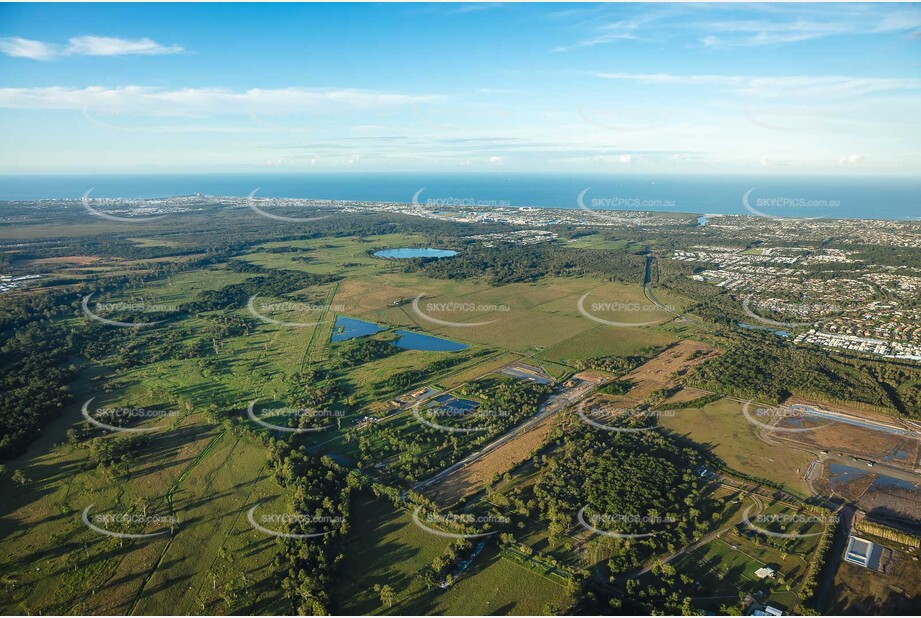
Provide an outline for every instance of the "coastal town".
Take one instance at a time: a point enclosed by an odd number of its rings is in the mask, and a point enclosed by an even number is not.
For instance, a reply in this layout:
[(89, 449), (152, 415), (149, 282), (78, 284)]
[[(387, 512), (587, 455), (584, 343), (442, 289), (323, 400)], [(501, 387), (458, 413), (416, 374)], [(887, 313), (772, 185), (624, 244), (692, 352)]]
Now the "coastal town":
[(59, 2), (4, 2), (0, 21), (1, 111), (4, 143), (0, 193), (0, 616), (596, 616), (915, 616), (921, 606), (921, 147), (920, 3), (469, 2)]
[[(502, 224), (510, 229), (468, 235), (463, 238), (490, 248), (499, 244), (529, 245), (552, 242), (560, 237), (552, 227), (623, 227), (641, 230), (681, 229), (685, 235), (706, 237), (711, 241), (673, 250), (667, 259), (694, 264), (693, 280), (718, 286), (734, 295), (754, 320), (796, 331), (793, 342), (880, 356), (913, 360), (921, 357), (921, 309), (917, 303), (921, 283), (921, 268), (873, 263), (861, 254), (859, 246), (874, 245), (921, 247), (921, 223), (916, 221), (788, 219), (668, 212), (593, 210), (588, 208), (549, 208), (482, 205), (468, 206), (466, 201), (441, 200), (400, 202), (328, 200), (262, 197), (212, 196), (197, 194), (171, 198), (86, 198), (78, 200), (43, 200), (34, 203), (37, 208), (62, 207), (79, 215), (79, 209), (100, 209), (117, 216), (153, 217), (215, 208), (299, 211), (306, 209), (344, 213), (376, 212), (471, 224)], [(730, 240), (746, 233), (759, 239), (757, 249), (713, 242), (713, 238)], [(4, 278), (0, 292), (13, 289), (24, 282), (24, 277)], [(823, 241), (833, 235), (838, 246), (829, 246)]]

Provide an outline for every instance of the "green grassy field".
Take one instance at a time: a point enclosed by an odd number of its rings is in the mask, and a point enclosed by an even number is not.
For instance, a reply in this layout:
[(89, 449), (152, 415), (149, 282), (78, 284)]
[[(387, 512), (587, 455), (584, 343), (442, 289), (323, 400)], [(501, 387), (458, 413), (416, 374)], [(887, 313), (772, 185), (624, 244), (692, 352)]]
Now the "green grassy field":
[(390, 585), (396, 593), (397, 600), (392, 609), (397, 610), (425, 588), (416, 575), (433, 561), (449, 544), (449, 540), (426, 532), (413, 524), (409, 514), (392, 506), (382, 499), (365, 496), (353, 508), (353, 527), (345, 542), (344, 560), (340, 569), (340, 585), (334, 593), (333, 604), (335, 613), (357, 615), (383, 613), (386, 609), (373, 590), (374, 585)]
[(406, 613), (426, 615), (540, 615), (554, 614), (568, 607), (570, 601), (567, 589), (556, 580), (540, 575), (536, 571), (513, 560), (501, 556), (497, 548), (491, 546), (486, 548), (464, 576), (446, 591), (439, 590), (433, 594), (421, 595), (406, 607)]
[[(14, 589), (7, 588), (2, 605), (3, 613), (87, 613), (110, 614), (175, 612), (188, 614), (221, 607), (207, 574), (225, 555), (236, 555), (235, 569), (245, 571), (254, 584), (250, 591), (252, 605), (274, 607), (279, 597), (271, 567), (275, 544), (257, 537), (243, 516), (246, 504), (277, 491), (277, 485), (265, 475), (263, 450), (209, 422), (200, 412), (174, 417), (166, 428), (152, 433), (150, 446), (131, 464), (127, 475), (109, 476), (88, 463), (85, 448), (64, 443), (66, 429), (82, 419), (77, 405), (65, 410), (27, 454), (7, 464), (24, 471), (30, 482), (21, 487), (4, 480), (3, 549), (0, 568), (17, 582)], [(148, 505), (149, 513), (178, 518), (174, 534), (150, 539), (120, 541), (88, 529), (80, 518), (83, 509), (93, 504), (92, 514), (138, 512), (141, 500)], [(83, 383), (84, 395), (92, 392), (90, 383)], [(143, 532), (157, 532), (162, 526), (153, 526)]]
[(706, 596), (716, 598), (698, 599), (696, 603), (704, 608), (716, 611), (721, 604), (733, 605), (738, 602), (740, 592), (757, 593), (769, 604), (781, 607), (789, 611), (796, 603), (796, 595), (775, 580), (761, 580), (754, 575), (754, 571), (768, 563), (761, 561), (774, 559), (776, 555), (763, 552), (752, 553), (752, 547), (736, 539), (729, 543), (721, 539), (717, 539), (682, 557), (674, 565), (678, 573), (685, 573), (694, 578)]
[[(421, 237), (401, 235), (362, 239), (325, 239), (284, 243), (266, 243), (265, 248), (288, 246), (304, 249), (305, 262), (295, 259), (296, 253), (271, 254), (255, 251), (239, 259), (270, 268), (286, 268), (321, 274), (337, 274), (343, 277), (333, 301), (343, 314), (385, 324), (412, 328), (468, 343), (487, 345), (520, 352), (533, 351), (536, 346), (547, 348), (541, 358), (552, 361), (610, 354), (630, 354), (647, 345), (660, 345), (674, 340), (673, 336), (647, 328), (621, 328), (601, 325), (579, 314), (577, 303), (582, 294), (590, 293), (584, 304), (590, 310), (593, 303), (618, 303), (628, 306), (620, 310), (602, 310), (597, 316), (605, 320), (638, 323), (668, 319), (670, 314), (650, 308), (640, 283), (632, 285), (610, 283), (597, 278), (548, 278), (535, 283), (522, 283), (495, 287), (478, 280), (441, 280), (403, 272), (397, 261), (380, 259), (368, 255), (369, 250), (421, 243)], [(450, 326), (431, 321), (415, 312), (409, 302), (421, 294), (425, 295), (419, 303), (422, 313), (436, 320), (476, 326)], [(466, 304), (467, 308), (451, 310), (444, 306), (450, 303)], [(682, 299), (669, 299), (680, 305), (687, 303)]]
[[(537, 364), (559, 379), (574, 372), (573, 361), (596, 356), (634, 354), (643, 348), (671, 343), (682, 325), (624, 328), (599, 324), (579, 313), (577, 301), (588, 292), (587, 301), (640, 305), (643, 309), (600, 312), (598, 318), (629, 323), (665, 319), (670, 315), (648, 306), (641, 284), (616, 284), (589, 277), (550, 277), (537, 282), (493, 287), (480, 280), (439, 280), (404, 271), (402, 264), (369, 256), (369, 250), (424, 244), (422, 235), (390, 235), (385, 237), (312, 239), (262, 245), (235, 259), (258, 265), (340, 277), (334, 283), (313, 286), (278, 297), (260, 296), (260, 304), (290, 301), (332, 306), (329, 310), (266, 312), (271, 319), (321, 322), (315, 326), (293, 327), (263, 322), (239, 305), (197, 315), (181, 315), (154, 329), (161, 339), (175, 337), (188, 354), (118, 369), (114, 358), (85, 363), (75, 390), (82, 399), (59, 415), (26, 455), (7, 464), (31, 479), (23, 487), (2, 480), (6, 502), (1, 523), (0, 569), (13, 577), (0, 604), (5, 613), (282, 613), (288, 611), (273, 564), (277, 541), (251, 528), (244, 515), (249, 507), (267, 498), (280, 508), (285, 498), (267, 472), (264, 446), (217, 423), (212, 416), (238, 415), (256, 398), (267, 406), (288, 404), (306, 387), (297, 377), (308, 369), (320, 369), (346, 393), (336, 405), (349, 409), (341, 428), (294, 438), (337, 455), (355, 455), (358, 440), (345, 441), (345, 432), (357, 419), (406, 389), (387, 389), (381, 385), (397, 373), (426, 368), (442, 358), (462, 361), (421, 381), (451, 389), (515, 360)], [(448, 541), (418, 529), (406, 514), (381, 500), (362, 499), (355, 506), (332, 604), (336, 613), (537, 614), (570, 606), (569, 594), (561, 581), (487, 546), (452, 587), (428, 589), (416, 574), (442, 552)], [(182, 411), (152, 435), (150, 445), (132, 464), (129, 473), (114, 477), (88, 463), (86, 447), (67, 443), (67, 429), (83, 424), (78, 406), (88, 397), (97, 397), (95, 405), (162, 408)], [(386, 326), (407, 328), (467, 343), (471, 349), (455, 353), (404, 351), (347, 368), (339, 365), (341, 344), (329, 342), (337, 315), (361, 318)], [(758, 439), (745, 433), (744, 419), (714, 404), (701, 410), (678, 411), (673, 429), (713, 446), (733, 466), (766, 477), (789, 474), (757, 455)], [(184, 304), (203, 292), (242, 282), (253, 276), (218, 265), (187, 271), (95, 300)], [(91, 503), (98, 512), (132, 511), (143, 499), (153, 510), (180, 518), (172, 537), (119, 542), (85, 528), (79, 512)], [(604, 560), (604, 550), (576, 535), (566, 547), (546, 548), (546, 532), (538, 524), (523, 531), (519, 539), (575, 568), (590, 568)], [(211, 334), (219, 320), (239, 318), (242, 332), (218, 337)], [(373, 585), (391, 585), (398, 599), (392, 607), (383, 607)], [(425, 293), (422, 309), (431, 319), (479, 326), (444, 325), (420, 316), (407, 301)], [(401, 426), (418, 424), (405, 411), (385, 421)], [(442, 303), (466, 303), (479, 309), (461, 311), (438, 308)], [(157, 247), (157, 240), (137, 234), (136, 244)], [(267, 250), (294, 246), (297, 252), (271, 253)]]
[[(426, 587), (418, 574), (450, 544), (448, 540), (424, 531), (412, 523), (410, 515), (381, 500), (366, 497), (354, 507), (352, 531), (347, 539), (340, 574), (341, 583), (334, 596), (334, 613), (360, 615), (395, 614), (450, 615), (505, 614), (542, 614), (548, 603), (560, 608), (567, 606), (567, 592), (563, 586), (512, 560), (500, 557), (498, 549), (491, 545), (485, 548), (454, 585), (446, 589)], [(396, 599), (392, 607), (385, 607), (373, 588), (375, 584), (392, 586)]]
[(661, 416), (660, 422), (663, 426), (698, 443), (707, 445), (730, 466), (741, 471), (784, 484), (789, 490), (804, 496), (809, 494), (808, 487), (802, 477), (812, 459), (807, 453), (787, 447), (764, 443), (758, 438), (755, 427), (746, 420), (741, 411), (741, 404), (733, 400), (723, 399), (698, 409), (679, 409), (673, 414)]
[[(673, 564), (678, 572), (690, 575), (711, 598), (704, 600), (702, 607), (715, 610), (723, 603), (731, 605), (737, 602), (739, 592), (757, 594), (767, 604), (793, 611), (798, 603), (798, 594), (810, 562), (813, 558), (819, 536), (805, 536), (789, 541), (763, 535), (755, 537), (747, 535), (748, 528), (743, 526), (734, 527), (713, 541), (676, 559)], [(816, 535), (824, 530), (824, 524), (810, 521), (796, 522), (795, 516), (810, 517), (806, 511), (800, 512), (780, 502), (767, 503), (761, 515), (766, 521), (750, 514), (750, 521), (762, 528), (773, 532), (796, 533), (802, 535)], [(760, 579), (753, 573), (764, 565), (775, 569), (777, 574), (774, 578)], [(791, 523), (781, 525), (772, 522), (782, 519)]]
[[(720, 605), (736, 605), (740, 593), (751, 594), (764, 603), (793, 612), (799, 600), (799, 593), (810, 562), (814, 559), (820, 533), (824, 530), (824, 524), (811, 521), (797, 521), (797, 515), (807, 519), (809, 514), (779, 502), (767, 502), (759, 515), (749, 514), (749, 520), (755, 525), (768, 531), (812, 535), (789, 540), (753, 533), (740, 519), (741, 512), (754, 504), (750, 497), (728, 503), (726, 515), (718, 525), (719, 529), (731, 523), (736, 523), (717, 538), (673, 560), (672, 565), (678, 574), (689, 576), (695, 605), (710, 611), (719, 611)], [(759, 579), (754, 572), (765, 565), (777, 571), (774, 578)], [(644, 585), (653, 584), (656, 576), (647, 573), (641, 580)], [(776, 524), (779, 520), (788, 522), (782, 525)]]

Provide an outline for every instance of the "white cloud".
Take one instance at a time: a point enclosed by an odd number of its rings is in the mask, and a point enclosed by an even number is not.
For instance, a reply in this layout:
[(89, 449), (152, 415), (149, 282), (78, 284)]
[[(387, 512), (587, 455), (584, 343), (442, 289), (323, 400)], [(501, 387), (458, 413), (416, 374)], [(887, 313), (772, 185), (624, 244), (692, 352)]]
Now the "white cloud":
[(697, 25), (703, 30), (724, 33), (727, 37), (719, 38), (713, 37), (710, 45), (737, 46), (756, 46), (789, 43), (842, 35), (898, 33), (921, 27), (921, 12), (913, 9), (887, 12), (857, 6), (830, 13), (824, 10), (818, 19), (803, 17), (810, 14), (805, 10), (801, 10), (801, 15), (797, 15), (745, 20), (714, 21)]
[(700, 39), (701, 43), (706, 47), (710, 47), (718, 45), (719, 41), (717, 37), (713, 35), (709, 35)]
[(762, 156), (758, 163), (763, 167), (780, 167), (789, 166), (793, 164), (792, 160), (786, 159), (780, 159), (767, 156)]
[(853, 31), (853, 24), (832, 21), (811, 21), (797, 19), (792, 21), (744, 20), (713, 22), (702, 25), (702, 29), (724, 33), (735, 38), (720, 38), (712, 37), (711, 45), (738, 46), (753, 46), (804, 41), (832, 35), (845, 34)]
[(0, 39), (0, 52), (9, 56), (27, 58), (37, 60), (50, 60), (62, 56), (111, 56), (134, 55), (160, 55), (180, 53), (185, 49), (177, 45), (164, 46), (148, 38), (128, 39), (87, 35), (70, 38), (67, 45), (60, 45), (15, 37)]
[(450, 15), (459, 15), (489, 10), (503, 7), (505, 3), (499, 2), (474, 2), (470, 3), (457, 3), (447, 9), (446, 13)]
[(852, 154), (842, 157), (838, 161), (838, 166), (847, 167), (854, 167), (859, 165), (864, 161), (864, 156), (859, 154)]
[(617, 41), (628, 40), (639, 40), (636, 32), (640, 25), (637, 21), (619, 21), (614, 23), (605, 24), (600, 28), (600, 32), (596, 35), (570, 45), (557, 47), (552, 51), (559, 52), (564, 52), (580, 48), (597, 46)]
[[(577, 42), (558, 47), (553, 51), (562, 51), (629, 40), (659, 43), (668, 40), (683, 40), (702, 44), (706, 47), (750, 47), (787, 44), (835, 36), (910, 33), (921, 27), (921, 11), (909, 4), (882, 7), (878, 5), (836, 5), (833, 12), (825, 6), (765, 4), (746, 5), (747, 13), (753, 17), (744, 19), (725, 18), (725, 14), (739, 15), (738, 7), (727, 5), (650, 7), (646, 5), (635, 10), (628, 21), (623, 19), (624, 10), (610, 11), (601, 10), (601, 14), (585, 20), (584, 15), (559, 13), (563, 16), (581, 20), (580, 27), (588, 26), (588, 32)], [(605, 22), (605, 12), (612, 21)]]
[(0, 53), (13, 57), (27, 58), (37, 60), (47, 60), (53, 58), (56, 53), (54, 46), (40, 41), (30, 40), (17, 37), (11, 37), (9, 38), (0, 38)]
[(792, 95), (807, 96), (828, 95), (839, 96), (858, 96), (896, 90), (914, 90), (921, 89), (921, 79), (913, 78), (876, 78), (855, 76), (753, 76), (703, 74), (681, 75), (662, 73), (639, 74), (627, 73), (606, 73), (602, 72), (595, 75), (605, 79), (640, 82), (645, 84), (666, 85), (715, 86), (753, 97), (788, 97)]
[(489, 159), (489, 163), (492, 164), (500, 164), (504, 161), (505, 157), (501, 156), (490, 156)]
[(362, 110), (424, 103), (436, 101), (439, 97), (432, 95), (415, 95), (356, 89), (316, 89), (296, 88), (233, 90), (218, 88), (191, 88), (172, 90), (143, 86), (130, 86), (111, 88), (94, 86), (83, 88), (53, 86), (33, 88), (0, 88), (0, 108), (72, 110), (91, 112), (166, 116), (187, 115), (191, 116), (214, 113), (245, 114), (285, 114), (301, 112), (334, 111), (346, 107)]
[(111, 37), (88, 36), (69, 38), (69, 44), (64, 53), (70, 55), (105, 56), (132, 55), (158, 55), (173, 54), (183, 52), (183, 48), (177, 45), (164, 46), (148, 38), (134, 39), (126, 39)]

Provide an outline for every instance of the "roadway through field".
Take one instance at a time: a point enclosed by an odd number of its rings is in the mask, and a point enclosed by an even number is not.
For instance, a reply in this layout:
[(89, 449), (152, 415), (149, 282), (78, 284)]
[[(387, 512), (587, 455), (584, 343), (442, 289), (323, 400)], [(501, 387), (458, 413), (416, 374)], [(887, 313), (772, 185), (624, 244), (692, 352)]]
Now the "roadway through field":
[[(819, 447), (811, 447), (800, 442), (783, 437), (780, 431), (775, 432), (766, 428), (760, 428), (757, 432), (758, 437), (765, 443), (777, 446), (782, 445), (786, 447), (805, 452), (815, 457), (814, 466), (824, 466), (826, 462), (837, 463), (850, 466), (859, 465), (866, 465), (866, 461), (861, 461), (854, 457), (824, 453)], [(885, 476), (889, 476), (921, 486), (921, 475), (899, 468), (893, 467), (883, 462), (866, 458), (874, 463), (871, 472)], [(862, 419), (860, 427), (874, 431), (882, 431), (890, 434), (891, 425), (870, 419)], [(851, 416), (834, 413), (829, 413), (821, 417), (834, 423), (843, 423), (854, 426), (850, 420), (839, 420), (835, 417)], [(807, 474), (806, 482), (811, 491), (817, 496), (821, 493), (812, 485), (813, 478)], [(908, 428), (905, 436), (916, 439), (921, 439), (921, 435), (915, 437), (916, 431)], [(771, 427), (775, 426), (781, 421), (781, 417), (777, 417), (772, 420)], [(727, 396), (726, 399), (745, 404), (743, 400)]]
[[(650, 571), (655, 565), (660, 563), (664, 564), (687, 553), (695, 550), (718, 538), (723, 534), (743, 521), (741, 515), (738, 520), (734, 519), (728, 524), (705, 535), (698, 540), (666, 556), (656, 559), (652, 562), (642, 567), (629, 572), (622, 575), (617, 578), (618, 583), (622, 583), (627, 580), (636, 579)], [(754, 501), (756, 509), (755, 515), (760, 514), (764, 510), (764, 505), (758, 496), (752, 493), (748, 495)]]
[(644, 293), (647, 299), (661, 310), (674, 316), (674, 319), (683, 318), (694, 322), (701, 323), (704, 321), (699, 318), (683, 314), (675, 311), (659, 301), (655, 296), (652, 290), (651, 270), (655, 258), (647, 254), (644, 278)]
[[(822, 453), (820, 447), (812, 447), (793, 440), (783, 438), (780, 431), (775, 431), (765, 428), (756, 428), (758, 438), (769, 445), (778, 446), (782, 445), (814, 456), (816, 465), (823, 464), (827, 461), (849, 465), (866, 465), (866, 462), (844, 455), (839, 456)], [(884, 462), (873, 460), (874, 466), (873, 472), (911, 482), (921, 487), (921, 475), (888, 465)], [(874, 431), (882, 431), (890, 433), (891, 425), (870, 419), (862, 418), (860, 427)], [(723, 399), (741, 404), (762, 405), (754, 401), (724, 395)], [(836, 416), (846, 416), (832, 412), (821, 417), (834, 423), (854, 424), (843, 420), (838, 420)], [(908, 428), (906, 433), (907, 437), (921, 440), (921, 432)], [(815, 495), (821, 494), (812, 485), (812, 478), (807, 478), (807, 484)], [(719, 393), (695, 387), (695, 390), (715, 395)], [(780, 422), (781, 417), (775, 416), (771, 422), (772, 427)], [(777, 407), (765, 404), (767, 408)]]
[(529, 420), (517, 426), (476, 452), (466, 457), (431, 477), (416, 484), (412, 489), (418, 491), (440, 481), (453, 472), (470, 465), (494, 450), (534, 428), (547, 418), (568, 406), (582, 399), (592, 391), (594, 384), (586, 382), (579, 386), (559, 394), (552, 395), (547, 401), (540, 405), (537, 413)]

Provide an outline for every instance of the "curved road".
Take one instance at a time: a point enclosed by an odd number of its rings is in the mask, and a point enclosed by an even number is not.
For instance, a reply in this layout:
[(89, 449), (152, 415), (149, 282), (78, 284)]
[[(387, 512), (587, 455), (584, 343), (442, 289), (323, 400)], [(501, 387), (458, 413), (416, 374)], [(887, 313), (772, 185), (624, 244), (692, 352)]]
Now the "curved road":
[(655, 296), (652, 290), (651, 283), (651, 275), (652, 265), (655, 258), (651, 255), (647, 255), (644, 279), (644, 293), (647, 299), (661, 310), (670, 314), (677, 318), (683, 317), (685, 319), (694, 322), (701, 323), (704, 321), (699, 318), (687, 315), (677, 312), (660, 302)]
[[(651, 570), (658, 563), (667, 563), (674, 559), (691, 551), (693, 551), (719, 537), (724, 533), (733, 527), (742, 522), (741, 514), (738, 520), (734, 519), (726, 525), (710, 532), (706, 534), (698, 540), (691, 543), (671, 554), (664, 557), (658, 558), (652, 563), (645, 566), (626, 573), (616, 578), (617, 582), (638, 578)], [(755, 504), (756, 510), (755, 515), (759, 514), (763, 511), (764, 506), (759, 497), (755, 493), (749, 494)]]

